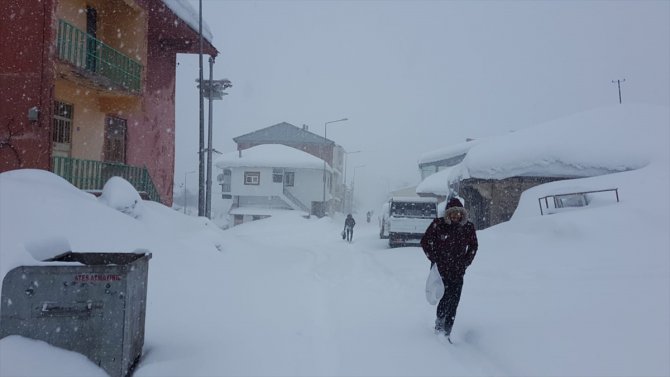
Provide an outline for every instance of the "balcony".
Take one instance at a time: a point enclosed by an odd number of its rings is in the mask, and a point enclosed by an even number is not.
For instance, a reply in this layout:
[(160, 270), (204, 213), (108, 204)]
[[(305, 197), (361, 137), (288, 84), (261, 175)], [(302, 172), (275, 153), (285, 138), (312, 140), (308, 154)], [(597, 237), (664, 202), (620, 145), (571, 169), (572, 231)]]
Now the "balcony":
[(118, 176), (123, 178), (134, 186), (136, 190), (140, 193), (142, 197), (152, 201), (161, 202), (160, 197), (147, 169), (142, 167), (138, 167), (117, 163), (112, 163), (90, 160), (84, 160), (65, 157), (53, 157), (52, 166), (52, 172), (62, 177), (81, 190), (90, 191), (97, 191), (102, 190), (107, 180), (113, 176)]
[(140, 92), (141, 86), (141, 77), (143, 66), (129, 57), (63, 20), (59, 20), (57, 34), (56, 53), (58, 58), (71, 64), (84, 71), (106, 79), (104, 84), (110, 84), (119, 86), (131, 92), (136, 93)]

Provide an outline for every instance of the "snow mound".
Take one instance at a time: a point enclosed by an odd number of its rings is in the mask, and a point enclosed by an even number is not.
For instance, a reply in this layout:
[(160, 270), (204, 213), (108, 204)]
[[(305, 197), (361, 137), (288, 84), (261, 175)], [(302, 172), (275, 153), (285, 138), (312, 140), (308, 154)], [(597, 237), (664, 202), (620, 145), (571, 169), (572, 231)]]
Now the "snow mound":
[(27, 240), (24, 245), (27, 252), (36, 260), (40, 261), (48, 259), (56, 255), (62, 254), (72, 250), (70, 243), (65, 236), (51, 235), (42, 238)]
[(138, 219), (143, 214), (143, 202), (139, 194), (133, 186), (123, 178), (114, 176), (110, 178), (105, 184), (103, 188), (103, 191), (99, 199), (100, 202), (108, 206), (132, 217)]

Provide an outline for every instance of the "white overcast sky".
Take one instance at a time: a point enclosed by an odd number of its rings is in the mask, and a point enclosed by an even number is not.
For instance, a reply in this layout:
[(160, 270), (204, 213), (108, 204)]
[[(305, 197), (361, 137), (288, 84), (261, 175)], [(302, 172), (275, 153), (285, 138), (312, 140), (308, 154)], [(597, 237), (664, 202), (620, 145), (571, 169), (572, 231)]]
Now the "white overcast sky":
[[(670, 104), (670, 1), (241, 1), (203, 0), (203, 17), (213, 34), (213, 43), (220, 52), (214, 67), (214, 79), (229, 78), (234, 85), (225, 98), (214, 105), (214, 148), (225, 153), (236, 149), (231, 138), (285, 121), (323, 135), (325, 122), (347, 117), (349, 121), (328, 125), (328, 137), (350, 151), (362, 151), (348, 156), (349, 167), (366, 165), (357, 170), (357, 188), (378, 192), (419, 183), (417, 159), (425, 152), (474, 138), (496, 135), (619, 101), (617, 86), (612, 80), (622, 79), (623, 103)], [(194, 81), (198, 74), (198, 55), (179, 55), (177, 73), (177, 123), (176, 188), (184, 179), (184, 173), (198, 169), (198, 96)], [(188, 174), (189, 187), (195, 187), (198, 174)], [(208, 63), (205, 56), (205, 78), (209, 78)], [(189, 0), (197, 12), (199, 1)]]

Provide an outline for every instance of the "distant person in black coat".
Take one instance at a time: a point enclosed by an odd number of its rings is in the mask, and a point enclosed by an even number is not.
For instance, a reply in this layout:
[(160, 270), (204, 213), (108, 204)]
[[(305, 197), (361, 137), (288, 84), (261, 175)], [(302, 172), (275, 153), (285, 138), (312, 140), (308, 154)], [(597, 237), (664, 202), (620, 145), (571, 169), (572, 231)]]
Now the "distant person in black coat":
[(345, 220), (344, 229), (346, 236), (347, 241), (350, 242), (352, 241), (353, 233), (353, 229), (356, 223), (354, 219), (351, 214), (348, 214), (346, 219)]

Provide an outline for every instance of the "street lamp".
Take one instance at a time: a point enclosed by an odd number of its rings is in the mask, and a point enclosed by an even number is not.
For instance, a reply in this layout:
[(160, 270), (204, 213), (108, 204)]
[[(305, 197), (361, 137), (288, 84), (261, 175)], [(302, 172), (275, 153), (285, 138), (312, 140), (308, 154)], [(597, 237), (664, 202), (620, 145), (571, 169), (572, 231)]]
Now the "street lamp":
[(326, 199), (326, 159), (323, 147), (327, 142), (327, 124), (345, 121), (349, 118), (343, 118), (337, 120), (325, 122), (324, 127), (324, 141), (322, 145), (322, 151), (321, 156), (323, 160), (323, 190), (322, 203), (325, 215)]
[(187, 200), (187, 195), (186, 191), (187, 185), (186, 186), (187, 176), (189, 174), (196, 173), (195, 169), (194, 171), (191, 171), (185, 172), (184, 177), (185, 177), (184, 180), (184, 214), (186, 214)]

